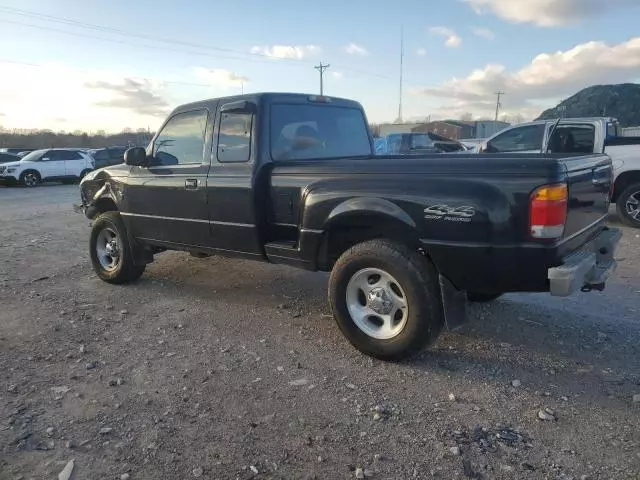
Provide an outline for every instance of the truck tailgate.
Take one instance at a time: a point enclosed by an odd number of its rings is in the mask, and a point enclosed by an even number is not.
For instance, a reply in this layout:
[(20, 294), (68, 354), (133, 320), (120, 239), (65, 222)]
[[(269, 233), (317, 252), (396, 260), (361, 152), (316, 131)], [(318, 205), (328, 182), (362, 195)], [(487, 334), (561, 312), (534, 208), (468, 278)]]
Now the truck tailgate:
[(609, 195), (613, 180), (612, 161), (607, 155), (599, 154), (595, 155), (568, 157), (562, 161), (566, 170), (569, 196), (567, 219), (563, 237), (567, 239), (577, 236), (581, 233), (587, 234), (591, 227), (605, 219), (608, 214), (610, 202)]

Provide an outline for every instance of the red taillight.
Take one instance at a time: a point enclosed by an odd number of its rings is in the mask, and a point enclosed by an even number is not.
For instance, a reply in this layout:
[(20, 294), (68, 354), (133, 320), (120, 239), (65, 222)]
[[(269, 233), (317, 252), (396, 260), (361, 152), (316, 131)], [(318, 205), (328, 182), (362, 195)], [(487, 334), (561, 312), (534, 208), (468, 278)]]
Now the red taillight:
[(556, 184), (552, 185), (547, 185), (537, 188), (531, 195), (530, 202), (529, 228), (531, 237), (538, 239), (552, 239), (559, 238), (563, 235), (567, 214), (568, 190), (566, 184)]

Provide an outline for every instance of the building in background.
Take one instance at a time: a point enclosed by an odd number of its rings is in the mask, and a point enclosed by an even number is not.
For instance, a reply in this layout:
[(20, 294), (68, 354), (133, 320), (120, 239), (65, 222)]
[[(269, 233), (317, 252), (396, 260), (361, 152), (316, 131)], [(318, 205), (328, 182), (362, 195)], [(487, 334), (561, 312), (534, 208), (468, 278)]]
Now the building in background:
[(467, 138), (482, 139), (489, 138), (500, 131), (511, 125), (506, 122), (501, 121), (487, 120), (479, 120), (474, 122), (475, 124), (475, 128), (474, 135)]
[(386, 136), (390, 134), (405, 133), (411, 133), (413, 128), (417, 125), (414, 123), (399, 123), (395, 124), (382, 124), (378, 125), (378, 134), (382, 137)]
[[(468, 129), (459, 124), (462, 122), (435, 121), (422, 124), (413, 125), (412, 132), (418, 132), (425, 133), (430, 132), (451, 139), (456, 140), (460, 139), (463, 132)], [(467, 124), (466, 127), (471, 128)]]
[(635, 126), (637, 127), (632, 127), (622, 128), (621, 131), (621, 136), (626, 136), (630, 137), (635, 136), (640, 136), (640, 126)]

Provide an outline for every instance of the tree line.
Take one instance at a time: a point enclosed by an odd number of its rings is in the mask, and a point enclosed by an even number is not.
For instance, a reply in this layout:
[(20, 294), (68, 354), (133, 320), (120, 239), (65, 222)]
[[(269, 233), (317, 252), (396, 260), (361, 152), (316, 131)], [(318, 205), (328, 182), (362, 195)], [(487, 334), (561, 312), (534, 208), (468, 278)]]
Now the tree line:
[(128, 130), (119, 133), (111, 134), (104, 132), (89, 133), (77, 131), (72, 133), (64, 132), (55, 132), (47, 130), (27, 131), (15, 130), (11, 131), (3, 130), (0, 134), (0, 147), (7, 148), (39, 149), (46, 148), (83, 148), (90, 149), (111, 146), (146, 146), (154, 134), (145, 130), (132, 131)]

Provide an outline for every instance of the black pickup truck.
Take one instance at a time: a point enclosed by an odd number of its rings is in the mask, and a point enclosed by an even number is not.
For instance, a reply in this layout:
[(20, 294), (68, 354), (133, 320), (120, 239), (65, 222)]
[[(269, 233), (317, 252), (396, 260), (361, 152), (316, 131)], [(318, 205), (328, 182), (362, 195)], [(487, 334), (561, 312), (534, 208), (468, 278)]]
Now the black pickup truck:
[(146, 150), (134, 147), (126, 152), (124, 164), (93, 171), (81, 181), (81, 204), (75, 207), (91, 219), (90, 256), (97, 275), (106, 282), (120, 284), (137, 280), (157, 253), (167, 250), (183, 250), (195, 256), (234, 256), (330, 273), (329, 301), (338, 326), (353, 345), (365, 354), (390, 360), (412, 354), (434, 341), (443, 328), (456, 329), (464, 321), (466, 301), (491, 301), (506, 292), (546, 292), (564, 297), (578, 290), (601, 289), (615, 264), (613, 256), (621, 231), (605, 226), (613, 171), (609, 157), (603, 154), (576, 155), (540, 154), (429, 154), (421, 156), (375, 156), (365, 112), (357, 102), (331, 97), (297, 94), (264, 93), (208, 100), (181, 106), (172, 112)]

